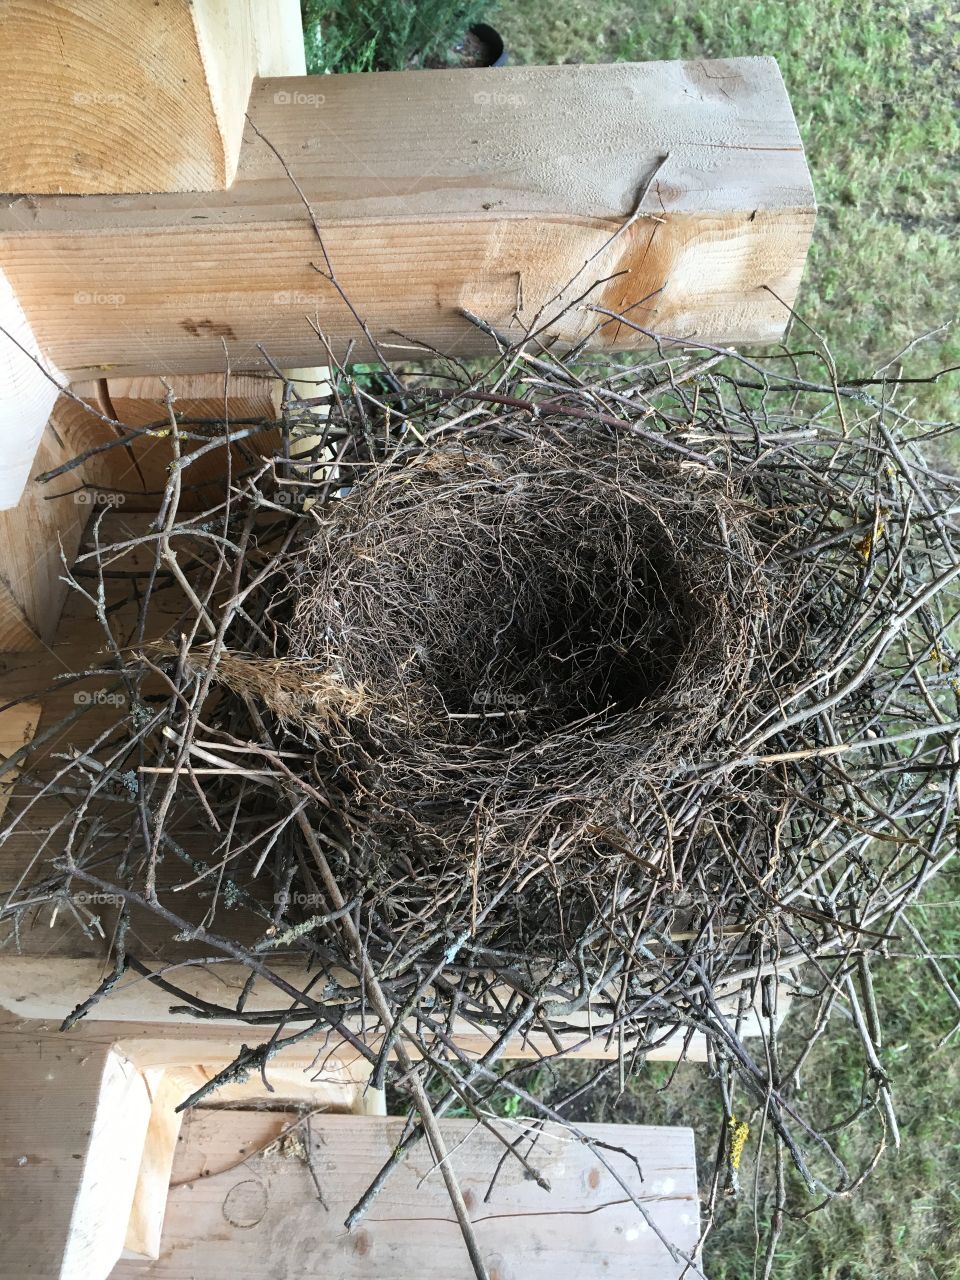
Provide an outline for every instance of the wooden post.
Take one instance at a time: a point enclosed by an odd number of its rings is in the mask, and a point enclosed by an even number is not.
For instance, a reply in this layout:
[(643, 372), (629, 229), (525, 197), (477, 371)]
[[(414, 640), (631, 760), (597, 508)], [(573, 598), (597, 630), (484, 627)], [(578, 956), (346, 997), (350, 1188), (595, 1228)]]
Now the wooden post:
[(4, 118), (0, 136), (0, 190), (44, 194), (164, 191), (205, 191), (229, 186), (235, 173), (249, 92), (255, 75), (304, 75), (305, 69), (298, 0), (90, 0), (1, 0), (0, 11), (4, 39), (0, 47), (0, 80), (4, 87)]
[(16, 505), (22, 493), (36, 451), (58, 394), (57, 383), (64, 381), (64, 375), (42, 357), (39, 346), (5, 273), (0, 268), (0, 510)]
[(45, 1280), (89, 1280), (106, 1276), (122, 1249), (150, 1113), (150, 1098), (142, 1075), (127, 1058), (104, 1045), (86, 1046), (84, 1054), (65, 1040), (55, 1047), (48, 1038), (0, 1036), (0, 1061), (3, 1083), (0, 1093), (0, 1234), (3, 1255), (0, 1265), (3, 1274), (41, 1277)]
[(630, 324), (676, 337), (723, 343), (772, 341), (782, 336), (798, 286), (814, 218), (812, 189), (793, 115), (776, 63), (767, 57), (721, 61), (443, 71), (255, 81), (242, 148), (235, 180), (228, 192), (36, 198), (0, 209), (0, 258), (40, 347), (70, 379), (176, 371), (265, 368), (259, 343), (281, 367), (315, 365), (325, 357), (311, 320), (343, 355), (352, 342), (355, 359), (371, 355), (357, 322), (328, 279), (316, 232), (290, 174), (309, 201), (336, 276), (389, 358), (422, 359), (432, 347), (459, 354), (494, 351), (494, 341), (464, 316), (467, 310), (514, 339), (533, 326), (542, 341), (630, 348), (650, 342)]
[[(85, 1022), (63, 1035), (52, 1024), (16, 1020), (0, 1010), (0, 1276), (31, 1276), (39, 1280), (107, 1280), (119, 1258), (156, 1259), (181, 1119), (176, 1107), (231, 1060), (225, 1040), (197, 1026), (172, 1029)], [(298, 1106), (357, 1114), (383, 1114), (380, 1092), (365, 1089), (370, 1067), (341, 1058), (315, 1062), (315, 1046), (305, 1046), (296, 1052), (285, 1051), (266, 1071), (273, 1093), (268, 1092), (258, 1074), (222, 1089), (214, 1101), (235, 1106), (263, 1104)]]
[[(4, 197), (11, 227), (29, 228), (35, 209), (33, 194), (205, 191), (229, 186), (236, 171), (250, 89), (256, 75), (302, 75), (305, 71), (299, 0), (57, 0), (0, 0), (0, 82), (3, 86), (0, 126), (0, 191), (31, 194)], [(42, 349), (5, 274), (0, 251), (0, 510), (16, 506), (27, 482), (32, 461), (65, 375)], [(74, 290), (71, 314), (81, 327), (95, 314), (101, 286), (89, 294)], [(8, 631), (10, 613), (0, 584), (0, 608)], [(161, 359), (140, 372), (168, 371), (171, 367)]]

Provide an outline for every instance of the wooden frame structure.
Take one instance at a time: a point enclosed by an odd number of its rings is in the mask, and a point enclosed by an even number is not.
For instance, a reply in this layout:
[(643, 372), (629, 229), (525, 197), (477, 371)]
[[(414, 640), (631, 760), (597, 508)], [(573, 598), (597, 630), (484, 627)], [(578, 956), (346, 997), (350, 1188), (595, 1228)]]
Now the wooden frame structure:
[[(61, 660), (61, 645), (85, 643), (62, 618), (61, 563), (74, 558), (94, 499), (123, 493), (125, 515), (154, 508), (170, 454), (155, 437), (97, 455), (110, 433), (154, 420), (172, 384), (183, 408), (226, 403), (233, 418), (277, 413), (276, 367), (322, 381), (324, 355), (417, 359), (438, 349), (452, 355), (481, 355), (528, 331), (545, 345), (637, 348), (659, 336), (727, 343), (777, 341), (796, 297), (815, 214), (812, 189), (793, 115), (775, 61), (759, 59), (306, 78), (297, 0), (61, 0), (0, 0), (2, 101), (0, 197), (0, 653), (3, 701), (18, 703), (0, 716), (0, 747), (7, 758), (56, 717), (63, 695), (23, 700)], [(61, 1125), (71, 1109), (76, 1163), (65, 1172), (19, 1151), (32, 1132), (9, 1092), (0, 1099), (5, 1160), (0, 1162), (0, 1237), (36, 1245), (23, 1275), (105, 1277), (123, 1249), (154, 1257), (178, 1128), (173, 1108), (200, 1067), (229, 1061), (226, 1039), (170, 1022), (163, 996), (146, 983), (106, 1001), (68, 1049), (57, 1050), (50, 1027), (96, 985), (104, 960), (52, 932), (34, 931), (0, 959), (0, 1052), (7, 1065), (73, 1057), (70, 1075), (31, 1069), (29, 1098), (37, 1114)], [(364, 1071), (340, 1055), (318, 1084), (302, 1078), (313, 1053), (278, 1067), (283, 1099), (323, 1098), (349, 1110), (382, 1112), (382, 1098), (366, 1087)], [(4, 890), (11, 889), (29, 859), (29, 842), (0, 859)], [(108, 1100), (116, 1117), (113, 1166), (105, 1170), (100, 1122)], [(91, 453), (81, 470), (52, 487), (42, 477), (82, 450)], [(85, 1235), (80, 1218), (101, 1225), (106, 1203), (126, 1205), (107, 1230)], [(661, 1057), (704, 1056), (702, 1044), (665, 1044)], [(33, 1147), (65, 1151), (41, 1123)], [(225, 975), (195, 970), (188, 981), (221, 983)], [(520, 1040), (510, 1052), (533, 1055), (539, 1046)]]

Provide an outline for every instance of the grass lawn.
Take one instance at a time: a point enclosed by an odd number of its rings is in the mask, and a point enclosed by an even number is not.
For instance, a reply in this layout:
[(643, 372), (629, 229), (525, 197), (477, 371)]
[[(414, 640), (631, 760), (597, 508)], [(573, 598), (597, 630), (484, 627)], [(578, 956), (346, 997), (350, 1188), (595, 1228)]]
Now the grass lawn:
[[(842, 374), (862, 375), (926, 332), (953, 323), (921, 344), (911, 356), (911, 372), (926, 374), (960, 362), (960, 265), (960, 21), (955, 6), (831, 0), (744, 3), (740, 0), (675, 0), (674, 4), (517, 0), (501, 6), (495, 19), (515, 62), (584, 62), (762, 54), (776, 55), (791, 95), (816, 187), (821, 213), (800, 299), (800, 312), (827, 338)], [(893, 1076), (903, 1138), (902, 1151), (887, 1154), (863, 1191), (819, 1213), (787, 1224), (773, 1275), (784, 1280), (947, 1280), (960, 1275), (960, 1037), (936, 1047), (958, 1020), (958, 1010), (923, 964), (903, 958), (875, 971), (886, 1036), (885, 1065)], [(626, 1095), (597, 1100), (595, 1117), (688, 1123), (696, 1129), (701, 1161), (709, 1162), (719, 1110), (701, 1070), (689, 1066), (666, 1092), (658, 1092), (662, 1068), (630, 1082)], [(845, 1027), (837, 1025), (835, 1038), (818, 1052), (799, 1087), (837, 1119), (856, 1108), (860, 1090), (859, 1058)], [(734, 1280), (753, 1275), (755, 1230), (749, 1195), (726, 1207), (706, 1252), (707, 1272), (716, 1280)], [(946, 876), (912, 914), (952, 980), (960, 986), (960, 876)], [(922, 389), (916, 410), (925, 416), (957, 420), (959, 374)], [(793, 1207), (801, 1214), (815, 1203), (794, 1186)], [(952, 461), (960, 465), (960, 443), (952, 444)]]
[[(937, 329), (910, 356), (910, 373), (927, 374), (960, 362), (958, 240), (960, 185), (960, 21), (949, 5), (827, 0), (744, 3), (740, 0), (675, 0), (673, 4), (623, 3), (618, 0), (514, 0), (486, 13), (504, 36), (513, 63), (591, 62), (774, 53), (792, 97), (817, 191), (821, 212), (798, 308), (830, 344), (842, 375), (863, 376), (922, 334)], [(903, 1137), (902, 1151), (887, 1154), (863, 1190), (821, 1212), (789, 1221), (772, 1275), (788, 1280), (956, 1280), (960, 1271), (960, 1035), (941, 1045), (960, 1013), (923, 961), (896, 957), (874, 970), (885, 1033), (884, 1066), (892, 1075)], [(720, 1113), (713, 1086), (700, 1067), (683, 1067), (667, 1091), (663, 1069), (651, 1067), (628, 1083), (625, 1094), (601, 1093), (579, 1117), (692, 1124), (702, 1162), (710, 1165)], [(860, 1099), (861, 1067), (849, 1030), (839, 1021), (828, 1044), (822, 1041), (797, 1088), (815, 1103), (825, 1124), (852, 1113)], [(754, 1274), (755, 1225), (752, 1198), (725, 1202), (705, 1257), (712, 1280), (741, 1280)], [(954, 984), (960, 987), (960, 874), (945, 874), (911, 915)], [(918, 415), (957, 420), (959, 374), (917, 390)], [(816, 1203), (794, 1184), (790, 1205), (801, 1216)], [(754, 1138), (750, 1137), (742, 1172), (748, 1189)], [(945, 446), (948, 460), (960, 467), (960, 443)], [(537, 1086), (550, 1093), (557, 1085), (541, 1071)], [(455, 10), (455, 4), (417, 5), (419, 11)], [(794, 1035), (802, 1035), (803, 1013), (791, 1018)], [(845, 1151), (856, 1156), (858, 1139), (850, 1137)]]
[[(623, 3), (618, 0), (519, 0), (501, 5), (495, 20), (516, 63), (588, 62), (771, 54), (777, 57), (791, 96), (817, 191), (820, 215), (800, 301), (801, 313), (820, 330), (834, 350), (840, 371), (856, 375), (889, 358), (918, 335), (956, 320), (960, 309), (958, 217), (960, 210), (960, 11), (948, 3), (910, 5), (889, 0), (807, 0), (743, 2), (739, 0), (675, 0), (673, 4)], [(912, 362), (918, 373), (960, 363), (960, 331), (955, 324), (919, 347)], [(923, 395), (928, 416), (957, 417), (957, 379), (946, 379)]]
[[(911, 373), (926, 374), (960, 362), (960, 237), (960, 19), (954, 6), (803, 0), (745, 3), (740, 0), (675, 0), (674, 4), (516, 0), (499, 8), (495, 19), (515, 63), (587, 62), (762, 54), (776, 55), (791, 95), (816, 187), (820, 215), (798, 308), (832, 346), (841, 373), (860, 377), (924, 333), (954, 322), (911, 354)], [(773, 1274), (785, 1280), (947, 1280), (960, 1274), (960, 1036), (938, 1049), (959, 1013), (925, 965), (904, 958), (876, 968), (877, 987), (886, 1034), (885, 1065), (893, 1077), (903, 1140), (900, 1154), (888, 1153), (865, 1187), (850, 1200), (787, 1224)], [(700, 1160), (711, 1162), (719, 1105), (700, 1068), (686, 1067), (667, 1092), (657, 1092), (666, 1075), (658, 1068), (630, 1082), (626, 1095), (598, 1098), (592, 1117), (692, 1124), (697, 1133)], [(859, 1057), (847, 1029), (838, 1025), (831, 1043), (818, 1052), (799, 1085), (808, 1098), (822, 1099), (820, 1114), (837, 1119), (855, 1109), (860, 1091)], [(725, 1206), (706, 1253), (707, 1273), (716, 1280), (740, 1280), (754, 1273), (755, 1232), (751, 1196)], [(960, 986), (960, 876), (946, 876), (912, 914), (952, 980)], [(918, 394), (918, 414), (957, 420), (959, 375), (952, 375)], [(793, 1208), (801, 1214), (815, 1203), (794, 1185)], [(960, 443), (953, 444), (952, 460), (960, 465)]]

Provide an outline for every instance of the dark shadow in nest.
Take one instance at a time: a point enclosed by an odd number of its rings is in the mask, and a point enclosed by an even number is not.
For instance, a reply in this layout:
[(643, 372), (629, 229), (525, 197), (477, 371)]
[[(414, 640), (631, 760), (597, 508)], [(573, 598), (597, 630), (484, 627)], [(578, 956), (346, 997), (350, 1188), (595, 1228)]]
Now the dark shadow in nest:
[(328, 837), (350, 849), (345, 861), (355, 883), (373, 885), (382, 911), (436, 893), (443, 882), (449, 933), (494, 903), (519, 866), (530, 870), (507, 945), (551, 951), (609, 912), (608, 896), (665, 883), (660, 830), (671, 805), (683, 831), (682, 796), (668, 794), (669, 780), (716, 742), (748, 683), (760, 625), (768, 611), (766, 551), (754, 537), (754, 510), (722, 476), (666, 462), (637, 445), (579, 431), (560, 442), (492, 440), (423, 452), (406, 465), (381, 465), (344, 501), (332, 503), (288, 560), (286, 588), (267, 607), (284, 661), (261, 664), (259, 697), (303, 740), (305, 730), (342, 816)]

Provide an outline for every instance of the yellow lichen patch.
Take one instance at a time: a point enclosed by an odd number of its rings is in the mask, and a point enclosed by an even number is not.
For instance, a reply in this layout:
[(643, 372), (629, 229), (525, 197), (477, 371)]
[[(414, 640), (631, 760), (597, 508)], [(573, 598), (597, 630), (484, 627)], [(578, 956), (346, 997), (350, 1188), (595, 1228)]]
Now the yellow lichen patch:
[(937, 663), (940, 673), (945, 674), (951, 670), (951, 663), (949, 658), (934, 644), (931, 649), (929, 655), (929, 660)]
[(735, 1116), (731, 1116), (730, 1162), (733, 1169), (739, 1169), (745, 1145), (749, 1136), (750, 1126), (746, 1121), (737, 1121)]
[(869, 560), (875, 544), (882, 536), (885, 530), (885, 526), (883, 520), (878, 520), (872, 530), (855, 544), (858, 551), (865, 560)]

